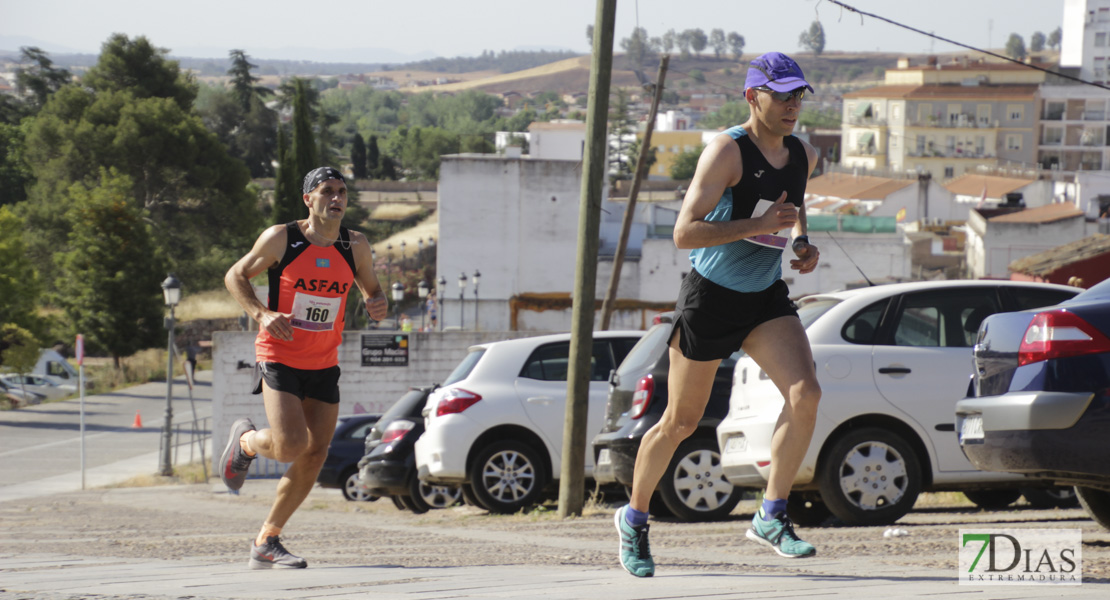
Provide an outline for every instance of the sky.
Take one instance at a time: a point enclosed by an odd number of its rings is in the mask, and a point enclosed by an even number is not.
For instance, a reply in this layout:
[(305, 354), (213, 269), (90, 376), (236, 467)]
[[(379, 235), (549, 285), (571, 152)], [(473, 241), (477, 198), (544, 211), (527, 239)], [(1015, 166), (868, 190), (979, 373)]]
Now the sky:
[[(596, 16), (597, 0), (325, 0), (317, 2), (286, 0), (190, 0), (184, 3), (159, 0), (0, 0), (0, 50), (16, 50), (23, 45), (36, 45), (51, 53), (98, 53), (100, 45), (114, 32), (146, 37), (175, 56), (224, 58), (235, 47), (256, 58), (334, 62), (404, 62), (434, 57), (474, 56), (485, 50), (569, 50), (582, 53), (591, 51), (584, 31)], [(619, 40), (628, 37), (638, 22), (653, 38), (672, 28), (678, 31), (693, 28), (739, 32), (746, 40), (745, 52), (780, 51), (799, 54), (798, 37), (815, 19), (821, 22), (826, 34), (826, 51), (875, 51), (917, 53), (964, 51), (960, 48), (869, 17), (863, 17), (824, 0), (617, 0), (615, 51), (620, 52)], [(1048, 34), (1062, 23), (1064, 0), (842, 0), (846, 5), (974, 46), (1001, 49), (1012, 32), (1027, 39), (1035, 30)]]

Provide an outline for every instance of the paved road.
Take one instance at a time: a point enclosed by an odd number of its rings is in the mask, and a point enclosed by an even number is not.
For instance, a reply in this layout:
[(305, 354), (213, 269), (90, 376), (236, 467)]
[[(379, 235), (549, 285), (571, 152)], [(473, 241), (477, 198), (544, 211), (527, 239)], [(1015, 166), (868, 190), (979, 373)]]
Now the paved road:
[[(81, 489), (80, 455), (81, 443), (80, 425), (81, 401), (75, 399), (0, 412), (0, 501), (25, 498)], [(111, 393), (85, 397), (85, 487), (98, 487), (126, 480), (139, 475), (156, 473), (160, 464), (159, 450), (165, 414), (166, 382), (154, 382)], [(193, 405), (198, 418), (211, 417), (211, 371), (198, 372), (190, 403), (189, 390), (183, 377), (174, 380), (173, 419), (176, 426), (193, 420)], [(188, 447), (182, 447), (178, 462), (188, 462)], [(142, 428), (134, 428), (136, 414), (140, 416)]]

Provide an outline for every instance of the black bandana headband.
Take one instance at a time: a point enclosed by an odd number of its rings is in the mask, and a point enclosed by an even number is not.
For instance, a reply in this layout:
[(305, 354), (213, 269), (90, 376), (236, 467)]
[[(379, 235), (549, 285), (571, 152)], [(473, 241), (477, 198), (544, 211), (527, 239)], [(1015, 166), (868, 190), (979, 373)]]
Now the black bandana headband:
[(303, 193), (308, 194), (322, 182), (326, 180), (333, 179), (345, 182), (343, 175), (336, 169), (331, 167), (319, 167), (309, 172), (305, 177), (303, 181)]

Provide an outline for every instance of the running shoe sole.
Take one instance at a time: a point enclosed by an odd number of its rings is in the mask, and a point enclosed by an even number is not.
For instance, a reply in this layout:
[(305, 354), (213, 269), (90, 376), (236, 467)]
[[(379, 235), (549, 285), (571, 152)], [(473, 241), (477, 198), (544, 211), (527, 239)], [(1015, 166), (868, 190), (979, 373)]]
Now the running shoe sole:
[(787, 554), (780, 550), (778, 546), (772, 543), (768, 540), (760, 536), (754, 530), (750, 529), (746, 531), (746, 537), (751, 540), (771, 548), (779, 555), (786, 558), (804, 558), (813, 556), (817, 553), (815, 551), (808, 554)]
[(244, 418), (236, 420), (232, 425), (229, 439), (221, 457), (220, 466), (220, 477), (224, 484), (232, 491), (237, 491), (242, 487), (248, 471), (236, 472), (231, 471), (231, 463), (237, 451), (242, 452), (239, 441), (244, 432), (256, 429), (250, 419)]

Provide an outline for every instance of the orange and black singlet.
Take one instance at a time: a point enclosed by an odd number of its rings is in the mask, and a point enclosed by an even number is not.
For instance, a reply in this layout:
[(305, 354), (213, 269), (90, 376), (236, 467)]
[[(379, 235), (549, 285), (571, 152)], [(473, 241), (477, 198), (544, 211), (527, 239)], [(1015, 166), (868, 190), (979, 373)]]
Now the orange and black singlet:
[(294, 330), (292, 342), (272, 338), (261, 326), (256, 341), (256, 359), (260, 362), (277, 362), (296, 369), (315, 370), (329, 368), (338, 365), (337, 348), (341, 344), (347, 294), (354, 281), (355, 266), (348, 229), (340, 227), (339, 240), (329, 247), (316, 246), (308, 242), (295, 221), (286, 224), (287, 240), (284, 254), (280, 262), (269, 270), (269, 296), (267, 305), (269, 309), (291, 315), (290, 322)]

